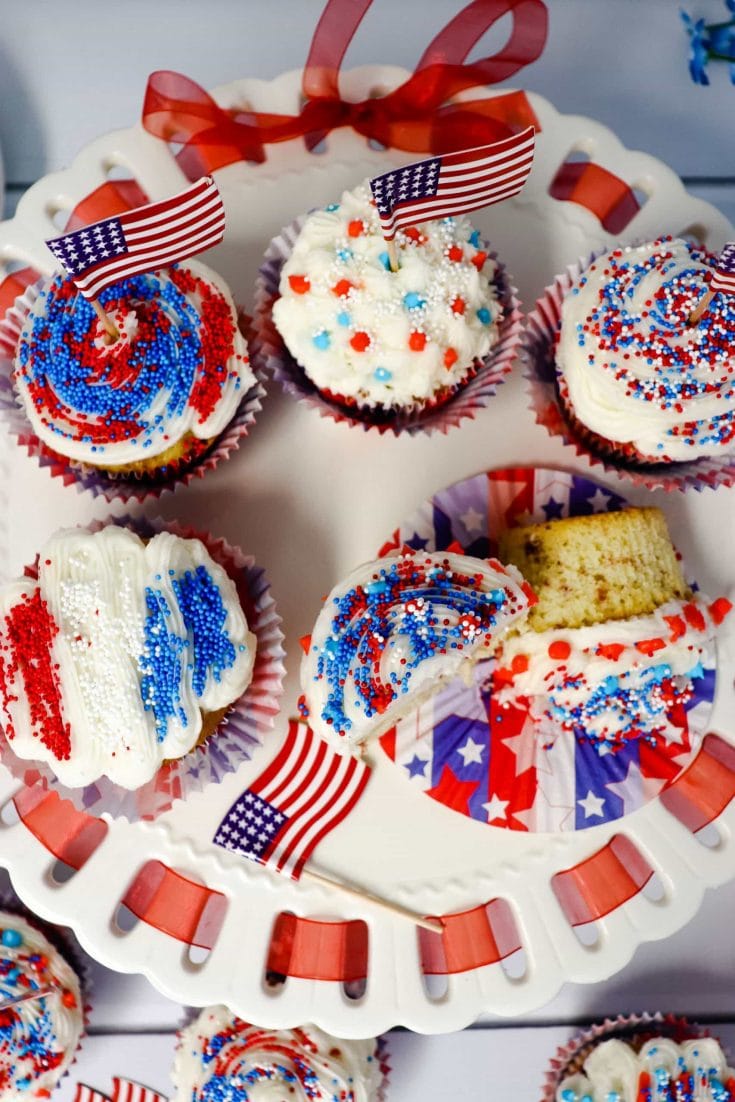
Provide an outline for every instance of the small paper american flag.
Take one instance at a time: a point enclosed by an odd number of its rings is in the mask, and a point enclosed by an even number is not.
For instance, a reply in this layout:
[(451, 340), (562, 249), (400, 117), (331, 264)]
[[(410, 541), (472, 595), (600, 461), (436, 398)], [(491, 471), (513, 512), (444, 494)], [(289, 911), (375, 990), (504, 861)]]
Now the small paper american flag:
[(114, 1076), (113, 1081), (113, 1091), (112, 1102), (168, 1102), (167, 1096), (125, 1078)]
[(292, 721), (283, 747), (273, 762), (238, 799), (222, 821), (214, 837), (216, 844), (297, 879), (315, 846), (351, 812), (361, 797), (370, 775), (370, 767), (356, 758), (337, 753), (304, 723)]
[(519, 193), (525, 184), (532, 167), (535, 143), (535, 132), (532, 126), (516, 135), (489, 145), (426, 159), (383, 174), (371, 180), (370, 184), (386, 240), (392, 240), (397, 229), (423, 221), (457, 215), (505, 200)]
[(711, 292), (735, 293), (735, 241), (727, 243), (719, 257), (710, 281), (709, 288)]
[(78, 1083), (75, 1095), (75, 1102), (111, 1102), (110, 1097), (83, 1083)]
[(222, 240), (225, 226), (225, 211), (217, 185), (211, 176), (205, 176), (177, 196), (145, 205), (46, 241), (48, 247), (70, 276), (81, 293), (89, 300), (96, 299), (106, 287), (132, 275), (161, 268), (206, 250)]

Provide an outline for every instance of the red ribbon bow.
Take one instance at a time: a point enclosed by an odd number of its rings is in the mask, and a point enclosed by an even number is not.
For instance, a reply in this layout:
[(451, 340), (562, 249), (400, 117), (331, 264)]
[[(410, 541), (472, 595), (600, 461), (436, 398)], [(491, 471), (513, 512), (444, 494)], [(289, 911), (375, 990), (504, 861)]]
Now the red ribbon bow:
[[(530, 125), (540, 126), (524, 92), (514, 92), (457, 103), (447, 102), (462, 90), (497, 83), (511, 76), (539, 57), (546, 43), (548, 16), (544, 0), (471, 0), (429, 44), (412, 75), (391, 93), (351, 103), (340, 99), (339, 74), (344, 54), (373, 0), (328, 0), (314, 35), (303, 75), (302, 90), (306, 101), (298, 116), (221, 108), (205, 90), (184, 75), (160, 70), (149, 77), (142, 115), (143, 126), (156, 137), (184, 145), (178, 156), (182, 168), (191, 180), (239, 160), (265, 161), (264, 145), (303, 137), (309, 150), (318, 145), (331, 130), (345, 126), (382, 145), (412, 152), (440, 153), (474, 147), (496, 141)], [(466, 56), (487, 30), (506, 14), (512, 16), (512, 29), (506, 45), (494, 55), (469, 64)]]

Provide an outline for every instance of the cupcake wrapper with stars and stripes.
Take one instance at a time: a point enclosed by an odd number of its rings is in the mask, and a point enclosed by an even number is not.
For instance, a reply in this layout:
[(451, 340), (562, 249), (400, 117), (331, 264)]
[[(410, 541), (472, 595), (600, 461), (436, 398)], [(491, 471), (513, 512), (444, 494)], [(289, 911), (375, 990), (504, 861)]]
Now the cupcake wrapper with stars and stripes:
[(250, 348), (252, 362), (256, 371), (267, 370), (291, 396), (305, 403), (324, 417), (382, 433), (445, 433), (466, 418), (472, 418), (493, 396), (511, 369), (521, 340), (522, 324), (521, 304), (511, 278), (494, 252), (488, 248), (488, 255), (497, 263), (496, 290), (504, 310), (499, 325), (499, 340), (484, 360), (476, 362), (476, 371), (440, 402), (428, 403), (394, 412), (360, 407), (349, 408), (322, 394), (290, 354), (273, 322), (272, 305), (279, 296), (280, 273), (293, 248), (306, 219), (303, 215), (285, 227), (268, 246), (256, 285), (252, 340)]
[[(693, 699), (668, 715), (681, 741), (632, 739), (618, 751), (601, 755), (592, 743), (579, 740), (573, 732), (559, 730), (550, 747), (539, 738), (537, 726), (524, 705), (502, 708), (493, 692), (492, 674), (497, 663), (489, 659), (475, 665), (471, 685), (458, 678), (384, 736), (380, 743), (409, 783), (458, 813), (495, 827), (534, 832), (579, 830), (620, 819), (652, 799), (678, 776), (693, 758), (707, 729), (715, 685), (714, 647), (703, 662), (704, 676), (694, 681)], [(618, 509), (626, 503), (619, 495), (584, 477), (557, 470), (518, 468), (484, 473), (450, 486), (425, 503), (384, 545), (383, 554), (404, 543), (417, 549), (442, 550), (456, 539), (468, 554), (483, 557), (496, 554), (498, 534), (507, 526)]]
[(577, 430), (566, 415), (560, 400), (554, 356), (555, 342), (559, 327), (562, 301), (567, 293), (591, 263), (607, 250), (601, 249), (567, 267), (544, 292), (528, 315), (520, 349), (529, 400), (529, 407), (535, 416), (536, 423), (542, 425), (551, 436), (559, 437), (580, 456), (607, 472), (616, 474), (634, 484), (651, 490), (662, 489), (667, 491), (712, 488), (735, 485), (735, 454), (699, 458), (695, 460), (647, 467), (624, 464), (591, 449), (585, 436)]
[[(29, 786), (38, 783), (71, 801), (77, 809), (98, 817), (105, 813), (132, 821), (154, 818), (168, 810), (174, 802), (220, 781), (250, 757), (272, 729), (278, 712), (285, 670), (281, 621), (264, 571), (238, 549), (225, 542), (161, 518), (147, 519), (121, 516), (114, 521), (135, 531), (144, 539), (164, 529), (184, 538), (198, 538), (203, 542), (213, 559), (222, 566), (235, 583), (251, 631), (257, 636), (257, 647), (252, 680), (244, 694), (234, 703), (214, 734), (183, 757), (165, 763), (153, 779), (135, 791), (126, 790), (104, 777), (84, 788), (67, 788), (60, 783), (45, 764), (17, 758), (4, 738), (0, 737), (0, 760), (18, 780)], [(104, 522), (94, 522), (89, 529), (95, 531), (104, 526)], [(27, 575), (34, 576), (34, 568), (26, 568)]]
[[(65, 486), (73, 484), (80, 493), (88, 491), (95, 497), (101, 496), (110, 503), (117, 500), (127, 504), (159, 497), (204, 476), (237, 449), (249, 431), (262, 407), (265, 390), (259, 379), (244, 395), (232, 420), (206, 451), (177, 466), (171, 464), (160, 477), (128, 475), (118, 476), (74, 461), (50, 450), (33, 431), (13, 382), (13, 372), (16, 347), (25, 320), (37, 299), (42, 282), (28, 287), (0, 321), (0, 418), (20, 446), (55, 478), (61, 478)], [(240, 313), (239, 323), (246, 336), (246, 318)]]

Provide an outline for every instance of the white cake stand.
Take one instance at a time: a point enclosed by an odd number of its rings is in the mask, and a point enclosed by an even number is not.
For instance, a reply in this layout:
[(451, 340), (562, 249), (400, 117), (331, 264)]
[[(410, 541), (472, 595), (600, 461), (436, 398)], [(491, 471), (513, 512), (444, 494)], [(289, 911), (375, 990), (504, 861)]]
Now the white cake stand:
[[(447, 436), (390, 439), (327, 422), (273, 389), (240, 452), (204, 480), (147, 508), (225, 537), (266, 567), (284, 624), (288, 675), (284, 709), (267, 744), (235, 774), (150, 823), (115, 821), (87, 833), (75, 875), (57, 865), (58, 837), (48, 825), (34, 834), (12, 811), (18, 784), (0, 768), (0, 857), (24, 900), (41, 915), (72, 926), (89, 953), (114, 969), (145, 974), (162, 992), (188, 1004), (226, 1003), (245, 1018), (273, 1028), (312, 1020), (341, 1036), (366, 1036), (399, 1024), (427, 1033), (463, 1028), (481, 1013), (520, 1014), (548, 1001), (565, 981), (590, 983), (610, 976), (628, 962), (639, 943), (673, 933), (693, 916), (705, 890), (735, 875), (733, 777), (728, 751), (714, 756), (721, 799), (699, 791), (700, 804), (674, 814), (658, 800), (607, 826), (555, 835), (495, 830), (456, 815), (411, 788), (383, 754), (375, 754), (376, 771), (357, 810), (317, 848), (313, 865), (429, 915), (472, 912), (505, 960), (465, 967), (478, 946), (461, 919), (460, 960), (444, 961), (446, 977), (423, 976), (421, 943), (414, 925), (315, 885), (284, 880), (211, 844), (215, 829), (237, 796), (277, 752), (296, 704), (300, 636), (309, 632), (324, 593), (358, 562), (370, 557), (403, 519), (444, 486), (493, 466), (586, 467), (570, 451), (533, 424), (519, 372), (514, 372), (484, 412)], [(530, 97), (541, 123), (536, 166), (521, 198), (479, 213), (475, 221), (514, 274), (526, 305), (566, 263), (614, 240), (583, 206), (550, 198), (548, 186), (563, 159), (580, 151), (627, 182), (648, 199), (624, 232), (627, 239), (692, 232), (712, 248), (720, 248), (733, 229), (714, 208), (688, 195), (672, 171), (646, 154), (626, 150), (607, 129), (585, 118), (559, 115), (545, 100)], [(256, 271), (268, 240), (298, 212), (332, 200), (366, 175), (413, 157), (369, 148), (364, 140), (345, 130), (329, 135), (324, 151), (310, 155), (300, 141), (269, 148), (265, 165), (235, 164), (216, 173), (228, 211), (227, 240), (206, 259), (229, 280), (242, 306), (250, 308)], [(153, 200), (175, 192), (186, 183), (170, 150), (138, 126), (103, 137), (85, 148), (69, 170), (43, 178), (21, 201), (14, 219), (0, 226), (0, 261), (49, 266), (43, 240), (59, 229), (52, 219), (112, 176), (128, 172)], [(0, 573), (13, 576), (54, 528), (106, 515), (105, 502), (64, 487), (14, 445), (0, 441)], [(667, 496), (631, 491), (608, 476), (603, 483), (635, 501), (664, 504), (678, 545), (699, 581), (711, 593), (726, 591), (735, 579), (732, 563), (722, 563), (717, 549), (728, 545), (732, 490)], [(324, 934), (326, 962), (352, 930), (367, 936), (366, 985), (294, 976), (274, 987), (264, 981), (276, 916), (293, 913), (292, 929), (311, 946)], [(580, 867), (598, 873), (615, 849), (635, 884), (630, 899), (589, 921), (600, 892), (586, 884), (581, 907), (565, 914), (551, 885), (555, 873)], [(270, 83), (242, 80), (215, 91), (219, 103), (287, 112), (298, 111), (299, 75), (291, 72)], [(718, 696), (710, 724), (726, 749), (735, 741), (732, 640), (720, 643)], [(343, 75), (343, 97), (357, 100), (406, 79), (402, 70), (372, 67)], [(189, 939), (211, 949), (204, 955), (156, 927), (156, 914), (177, 909), (180, 923), (189, 904), (196, 906)], [(123, 896), (146, 917), (128, 929), (118, 905)], [(641, 860), (656, 876), (640, 876)]]

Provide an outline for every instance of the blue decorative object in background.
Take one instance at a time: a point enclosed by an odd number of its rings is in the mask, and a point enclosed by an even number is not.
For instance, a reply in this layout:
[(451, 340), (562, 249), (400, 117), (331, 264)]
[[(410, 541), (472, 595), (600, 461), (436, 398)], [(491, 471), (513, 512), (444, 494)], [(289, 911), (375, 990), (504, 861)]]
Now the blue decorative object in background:
[(709, 60), (725, 61), (729, 62), (731, 82), (735, 84), (735, 0), (724, 0), (726, 8), (734, 17), (727, 22), (708, 24), (702, 18), (695, 20), (686, 12), (681, 11), (681, 17), (690, 37), (689, 69), (693, 82), (704, 85), (709, 85), (710, 81), (706, 71)]

